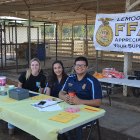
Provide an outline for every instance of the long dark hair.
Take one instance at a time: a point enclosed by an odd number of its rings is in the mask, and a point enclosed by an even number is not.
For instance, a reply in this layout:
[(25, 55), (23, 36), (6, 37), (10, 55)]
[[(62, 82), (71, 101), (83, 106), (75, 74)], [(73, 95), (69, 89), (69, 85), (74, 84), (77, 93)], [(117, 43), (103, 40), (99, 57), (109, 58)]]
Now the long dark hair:
[(52, 76), (51, 80), (52, 82), (57, 80), (57, 75), (55, 73), (53, 68), (56, 63), (57, 65), (57, 63), (61, 65), (62, 67), (62, 76), (61, 83), (63, 84), (65, 82), (67, 75), (65, 72), (64, 67), (62, 62), (58, 60), (57, 60), (53, 62), (52, 67)]

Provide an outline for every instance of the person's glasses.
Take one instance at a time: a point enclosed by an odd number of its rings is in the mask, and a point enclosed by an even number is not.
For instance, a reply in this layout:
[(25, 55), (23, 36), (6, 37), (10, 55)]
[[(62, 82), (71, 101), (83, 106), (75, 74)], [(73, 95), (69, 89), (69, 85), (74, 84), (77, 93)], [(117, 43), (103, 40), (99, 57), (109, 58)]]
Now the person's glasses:
[(75, 67), (78, 68), (85, 68), (87, 66), (84, 64), (76, 64)]

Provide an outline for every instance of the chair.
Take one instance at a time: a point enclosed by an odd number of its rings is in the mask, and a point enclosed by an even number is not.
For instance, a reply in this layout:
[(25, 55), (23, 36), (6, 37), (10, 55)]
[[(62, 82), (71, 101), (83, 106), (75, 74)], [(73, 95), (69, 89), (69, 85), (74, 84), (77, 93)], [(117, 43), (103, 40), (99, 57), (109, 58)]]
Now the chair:
[(86, 140), (89, 140), (93, 129), (95, 125), (97, 127), (98, 135), (98, 140), (101, 140), (101, 135), (99, 123), (99, 120), (98, 119), (96, 120), (91, 123), (91, 127)]
[[(67, 132), (63, 134), (59, 134), (58, 136), (58, 140), (82, 140), (83, 136), (82, 137), (83, 133), (83, 130), (86, 129), (86, 130), (89, 129), (89, 131), (87, 135), (86, 136), (86, 140), (90, 140), (90, 137), (92, 140), (91, 135), (92, 133), (94, 128), (96, 127), (97, 129), (98, 136), (98, 140), (101, 140), (101, 135), (100, 130), (99, 121), (97, 118), (96, 120), (83, 125), (78, 127), (79, 128), (76, 128)], [(74, 132), (74, 136), (73, 134)]]
[(132, 87), (132, 91), (134, 96), (138, 98), (139, 96), (140, 98), (140, 88)]
[[(111, 97), (110, 97), (112, 90), (112, 85), (108, 83), (101, 83), (102, 91), (103, 94), (102, 95), (103, 97), (108, 96), (109, 102), (110, 107), (111, 105)], [(106, 94), (104, 94), (105, 91)]]

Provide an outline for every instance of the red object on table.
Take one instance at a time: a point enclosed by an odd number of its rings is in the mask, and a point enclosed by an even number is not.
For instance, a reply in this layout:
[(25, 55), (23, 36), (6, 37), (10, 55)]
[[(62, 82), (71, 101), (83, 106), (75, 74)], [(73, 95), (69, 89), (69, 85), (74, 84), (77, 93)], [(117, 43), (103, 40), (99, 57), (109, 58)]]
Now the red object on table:
[(70, 92), (67, 94), (71, 97), (74, 97), (76, 95), (75, 92)]

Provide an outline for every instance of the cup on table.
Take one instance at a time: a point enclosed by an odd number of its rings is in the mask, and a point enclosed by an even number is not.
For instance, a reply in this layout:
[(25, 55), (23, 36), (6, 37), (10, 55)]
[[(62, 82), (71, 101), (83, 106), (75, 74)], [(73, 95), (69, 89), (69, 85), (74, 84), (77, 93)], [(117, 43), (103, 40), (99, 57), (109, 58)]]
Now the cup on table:
[(5, 90), (5, 86), (0, 86), (0, 91), (4, 91)]
[(77, 94), (73, 91), (69, 91), (71, 92), (68, 92), (68, 95), (71, 97), (73, 97)]
[(14, 89), (15, 87), (15, 85), (9, 85), (8, 87), (9, 91), (10, 89)]
[(8, 94), (7, 93), (5, 86), (0, 86), (0, 95), (4, 96)]
[(5, 86), (6, 84), (6, 76), (0, 76), (0, 86)]
[(72, 105), (74, 104), (71, 102), (72, 98), (76, 96), (76, 93), (73, 91), (69, 91), (68, 94), (70, 97), (70, 102), (68, 102)]
[(8, 88), (8, 93), (9, 95), (9, 90), (16, 88), (15, 87), (15, 85), (9, 85)]

